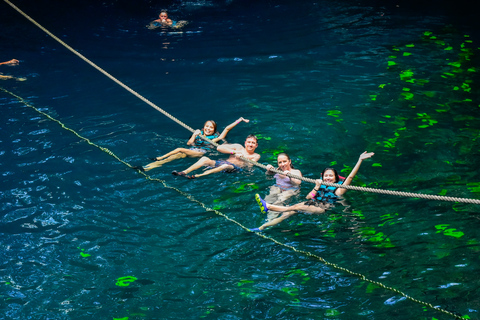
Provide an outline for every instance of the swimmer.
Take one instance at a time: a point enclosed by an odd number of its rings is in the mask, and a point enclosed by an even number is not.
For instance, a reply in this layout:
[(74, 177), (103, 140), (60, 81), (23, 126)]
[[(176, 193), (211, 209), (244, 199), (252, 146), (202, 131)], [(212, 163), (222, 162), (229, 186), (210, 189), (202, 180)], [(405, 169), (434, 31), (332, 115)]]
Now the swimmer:
[(19, 64), (19, 61), (16, 59), (11, 59), (11, 60), (3, 62), (0, 62), (0, 65), (4, 65), (15, 66)]
[(372, 157), (375, 153), (367, 153), (366, 151), (360, 155), (359, 159), (351, 172), (343, 182), (340, 181), (340, 177), (335, 169), (331, 168), (324, 169), (322, 173), (321, 178), (315, 181), (315, 186), (311, 192), (305, 197), (310, 200), (287, 207), (268, 203), (257, 194), (255, 196), (257, 202), (262, 212), (266, 213), (271, 210), (284, 213), (281, 216), (271, 221), (264, 224), (258, 228), (251, 229), (252, 231), (261, 232), (266, 228), (277, 224), (298, 212), (303, 212), (317, 214), (324, 213), (328, 208), (332, 207), (347, 190), (348, 189), (322, 186), (322, 180), (328, 183), (334, 183), (346, 185), (350, 185), (353, 179), (357, 173), (363, 161), (364, 160)]
[[(235, 157), (240, 155), (250, 160), (257, 161), (260, 159), (260, 155), (254, 152), (258, 146), (257, 136), (253, 135), (249, 135), (246, 139), (244, 146), (237, 144), (224, 144), (217, 147), (217, 151), (232, 155), (226, 160), (212, 160), (207, 157), (203, 157), (193, 165), (187, 169), (179, 172), (173, 170), (172, 174), (176, 176), (182, 176), (191, 179), (193, 179), (212, 174), (220, 172), (224, 172), (231, 173), (241, 171), (243, 167), (250, 164), (242, 159)], [(203, 166), (212, 168), (203, 173), (194, 175), (187, 175), (191, 172), (203, 167)]]
[(278, 168), (276, 169), (283, 172), (283, 174), (273, 173), (271, 170), (275, 168), (269, 164), (266, 166), (267, 170), (266, 174), (273, 175), (276, 180), (276, 184), (270, 187), (270, 193), (265, 198), (266, 201), (274, 204), (278, 204), (282, 203), (294, 195), (298, 193), (300, 184), (301, 184), (302, 180), (297, 179), (287, 176), (288, 172), (289, 174), (298, 176), (302, 177), (301, 171), (293, 168), (291, 159), (287, 153), (280, 153), (277, 157)]
[(168, 14), (166, 10), (162, 10), (159, 15), (159, 19), (153, 20), (156, 22), (158, 22), (165, 26), (170, 26), (174, 23), (173, 22), (172, 20), (168, 18)]
[(204, 135), (213, 142), (217, 142), (225, 138), (231, 129), (241, 122), (249, 123), (249, 120), (241, 117), (225, 128), (220, 135), (217, 131), (217, 124), (212, 120), (206, 121), (202, 130), (196, 130), (186, 144), (192, 147), (188, 148), (177, 148), (160, 157), (152, 158), (153, 162), (143, 167), (134, 167), (134, 169), (138, 169), (144, 171), (148, 171), (155, 168), (160, 167), (164, 164), (175, 160), (187, 157), (199, 158), (205, 155), (208, 151), (212, 150), (214, 146), (200, 137), (200, 134)]
[[(4, 75), (0, 73), (0, 80), (3, 80), (14, 79), (18, 81), (23, 81), (27, 80), (27, 79), (23, 77), (19, 78), (11, 76), (5, 75)], [(11, 60), (3, 62), (0, 62), (0, 65), (16, 66), (19, 64), (19, 60), (15, 59), (11, 59)]]
[(182, 28), (188, 24), (188, 21), (182, 20), (178, 21), (174, 21), (170, 19), (169, 20), (168, 14), (166, 10), (162, 10), (159, 15), (159, 19), (154, 20), (151, 22), (146, 26), (147, 28), (152, 30), (161, 27), (170, 27), (174, 29), (178, 29)]
[[(291, 197), (299, 193), (302, 180), (289, 177), (287, 174), (289, 174), (302, 177), (301, 171), (294, 168), (291, 159), (287, 153), (280, 153), (277, 157), (278, 170), (283, 172), (284, 174), (274, 173), (271, 170), (275, 168), (269, 164), (265, 167), (267, 168), (266, 175), (273, 175), (276, 180), (276, 184), (270, 187), (270, 193), (265, 197), (265, 201), (274, 204), (282, 204)], [(267, 223), (279, 217), (280, 212), (270, 211), (267, 214)], [(288, 213), (281, 213), (285, 215)]]

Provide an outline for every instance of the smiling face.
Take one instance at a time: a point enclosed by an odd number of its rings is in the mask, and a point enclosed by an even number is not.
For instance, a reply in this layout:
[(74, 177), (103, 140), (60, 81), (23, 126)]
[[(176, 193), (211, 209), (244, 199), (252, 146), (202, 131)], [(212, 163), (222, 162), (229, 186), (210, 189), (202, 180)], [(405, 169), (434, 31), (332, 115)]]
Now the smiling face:
[(325, 182), (330, 183), (334, 183), (336, 182), (336, 178), (335, 173), (333, 170), (329, 169), (325, 170), (327, 171), (324, 171), (322, 178)]
[(281, 171), (284, 171), (291, 170), (291, 160), (286, 155), (282, 154), (278, 156), (277, 160), (278, 166)]
[(257, 140), (255, 137), (250, 137), (250, 136), (246, 139), (245, 144), (245, 148), (248, 153), (254, 153), (254, 152), (258, 145)]
[(213, 135), (216, 131), (216, 124), (212, 121), (208, 120), (204, 125), (203, 132), (204, 130), (204, 135), (209, 136), (209, 135)]

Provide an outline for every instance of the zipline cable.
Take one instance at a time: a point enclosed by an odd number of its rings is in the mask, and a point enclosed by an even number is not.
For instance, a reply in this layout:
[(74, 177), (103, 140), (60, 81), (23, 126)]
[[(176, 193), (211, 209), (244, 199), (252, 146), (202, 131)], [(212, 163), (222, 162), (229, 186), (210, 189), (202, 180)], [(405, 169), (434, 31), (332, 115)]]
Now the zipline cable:
[[(186, 129), (193, 133), (195, 130), (153, 103), (132, 89), (81, 54), (53, 34), (37, 22), (8, 0), (3, 0), (27, 19), (73, 53), (106, 76), (132, 94)], [(323, 185), (353, 190), (406, 197), (420, 198), (443, 201), (468, 203), (473, 204), (480, 204), (480, 200), (467, 198), (451, 197), (436, 195), (421, 194), (417, 193), (389, 190), (370, 188), (357, 186), (345, 185), (333, 183), (329, 183), (322, 181)], [(266, 170), (266, 166), (255, 161), (249, 159), (241, 155), (235, 155), (239, 158), (251, 164)], [(288, 173), (287, 176), (304, 181), (315, 184), (315, 180), (313, 179), (298, 176)], [(201, 138), (218, 148), (219, 145), (209, 139), (204, 135), (200, 135)], [(283, 174), (283, 172), (276, 169), (271, 170), (276, 173)]]
[[(303, 255), (310, 257), (319, 261), (327, 266), (358, 278), (364, 281), (378, 286), (386, 290), (396, 293), (409, 300), (418, 304), (432, 309), (458, 319), (470, 319), (457, 314), (424, 301), (415, 298), (393, 287), (388, 286), (378, 281), (368, 278), (363, 274), (351, 270), (326, 260), (322, 257), (316, 254), (304, 250), (298, 249), (291, 245), (283, 243), (273, 238), (262, 233), (258, 233), (254, 232), (239, 222), (218, 210), (209, 207), (191, 195), (183, 191), (169, 185), (163, 180), (156, 178), (152, 178), (143, 171), (137, 170), (147, 180), (161, 183), (166, 188), (173, 190), (177, 192), (191, 201), (196, 203), (200, 206), (207, 212), (213, 212), (218, 215), (235, 224), (246, 231), (254, 234), (264, 239)], [(71, 132), (82, 140), (106, 153), (128, 167), (132, 167), (130, 164), (120, 158), (107, 148), (98, 145), (94, 143), (89, 139), (82, 136), (74, 130), (68, 127), (59, 120), (40, 110), (26, 101), (21, 97), (11, 92), (0, 87), (0, 90), (14, 97), (26, 106), (31, 108), (48, 119), (57, 123), (64, 129)]]

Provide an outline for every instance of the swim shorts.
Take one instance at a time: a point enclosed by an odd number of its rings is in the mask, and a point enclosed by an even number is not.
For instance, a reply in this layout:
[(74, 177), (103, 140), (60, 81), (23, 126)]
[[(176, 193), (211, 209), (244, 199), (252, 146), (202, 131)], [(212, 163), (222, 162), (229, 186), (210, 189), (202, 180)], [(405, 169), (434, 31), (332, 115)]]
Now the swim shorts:
[(215, 163), (215, 167), (218, 167), (222, 165), (229, 165), (233, 166), (233, 169), (227, 169), (221, 172), (231, 173), (236, 172), (243, 170), (239, 167), (225, 160), (216, 160)]

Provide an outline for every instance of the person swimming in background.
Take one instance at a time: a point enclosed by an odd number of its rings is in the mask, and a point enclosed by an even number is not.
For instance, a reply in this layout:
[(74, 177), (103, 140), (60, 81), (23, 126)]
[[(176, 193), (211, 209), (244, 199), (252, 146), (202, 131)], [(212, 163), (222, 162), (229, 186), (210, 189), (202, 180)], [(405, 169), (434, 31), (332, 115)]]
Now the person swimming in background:
[(180, 29), (187, 25), (189, 21), (182, 20), (178, 21), (174, 21), (172, 20), (168, 17), (168, 13), (166, 10), (162, 10), (159, 15), (159, 18), (150, 22), (146, 27), (152, 30), (163, 27), (164, 28), (169, 27), (175, 29)]
[[(249, 163), (237, 157), (238, 156), (242, 156), (253, 161), (259, 161), (260, 155), (254, 152), (258, 146), (258, 141), (256, 135), (248, 135), (243, 146), (239, 144), (224, 144), (217, 147), (217, 151), (232, 155), (226, 160), (212, 160), (207, 157), (203, 157), (193, 165), (187, 169), (179, 172), (173, 170), (172, 174), (176, 176), (182, 176), (186, 178), (193, 179), (212, 174), (220, 172), (232, 173), (241, 171), (243, 167)], [(210, 169), (201, 174), (193, 175), (188, 175), (189, 173), (204, 166)]]
[(315, 186), (311, 192), (305, 197), (310, 200), (287, 207), (268, 203), (257, 194), (255, 196), (257, 202), (262, 212), (265, 213), (269, 212), (270, 210), (274, 211), (283, 212), (281, 216), (271, 221), (264, 224), (258, 228), (251, 229), (250, 231), (261, 232), (266, 228), (277, 224), (298, 212), (314, 213), (315, 214), (323, 213), (335, 204), (339, 199), (347, 190), (343, 188), (329, 187), (322, 185), (322, 180), (328, 183), (334, 183), (346, 185), (350, 185), (353, 179), (357, 173), (363, 161), (364, 160), (372, 157), (375, 153), (369, 153), (365, 152), (361, 154), (354, 168), (344, 181), (340, 181), (340, 177), (335, 169), (331, 168), (324, 169), (322, 173), (321, 178), (315, 181)]
[[(24, 78), (19, 78), (7, 75), (4, 75), (0, 73), (0, 80), (3, 80), (14, 79), (18, 81), (24, 81), (28, 79)], [(19, 64), (19, 60), (15, 59), (11, 59), (11, 60), (3, 62), (0, 62), (0, 65), (16, 66)]]
[(187, 157), (199, 158), (205, 155), (209, 151), (214, 149), (214, 146), (210, 143), (202, 139), (199, 135), (202, 134), (214, 142), (217, 142), (224, 139), (230, 131), (232, 129), (242, 121), (248, 124), (249, 120), (241, 117), (234, 122), (226, 127), (220, 135), (217, 130), (217, 124), (212, 120), (206, 121), (202, 130), (196, 130), (186, 144), (192, 147), (188, 148), (177, 148), (159, 157), (151, 158), (154, 162), (142, 167), (138, 166), (132, 168), (147, 171), (159, 167), (166, 163)]
[(0, 62), (0, 65), (4, 65), (15, 66), (19, 64), (19, 60), (15, 59), (11, 59), (11, 60), (3, 62)]

